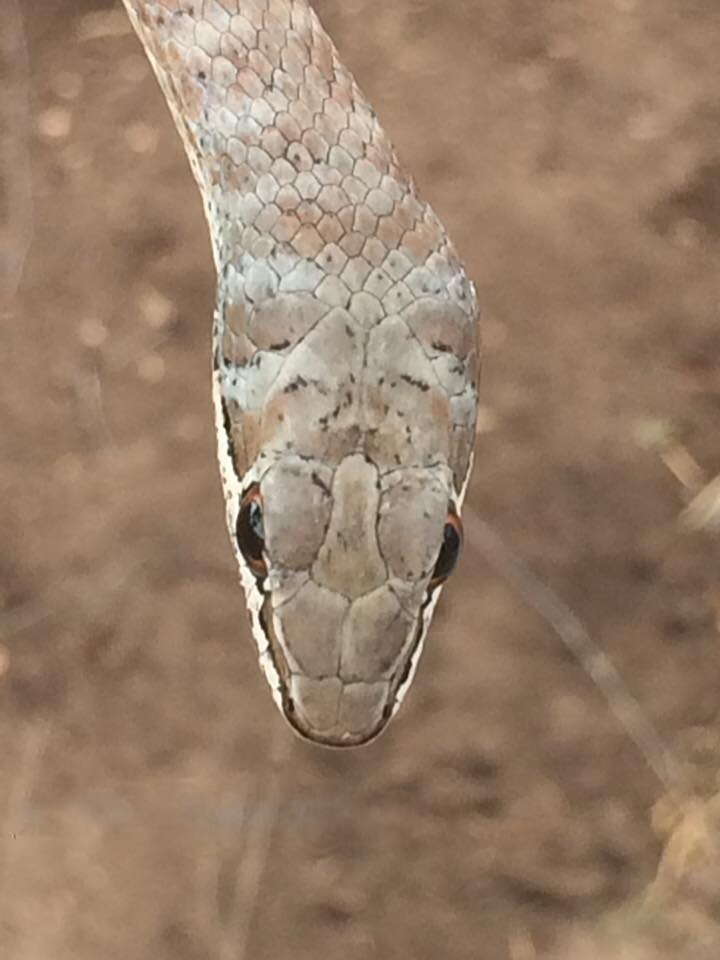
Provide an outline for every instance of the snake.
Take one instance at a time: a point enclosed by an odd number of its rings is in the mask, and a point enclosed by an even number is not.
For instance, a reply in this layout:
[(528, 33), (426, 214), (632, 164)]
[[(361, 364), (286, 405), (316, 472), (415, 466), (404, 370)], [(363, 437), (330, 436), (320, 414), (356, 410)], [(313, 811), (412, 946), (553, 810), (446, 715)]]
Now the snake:
[(440, 591), (455, 566), (462, 547), (461, 509), (472, 467), (478, 404), (478, 307), (475, 289), (441, 223), (402, 168), (388, 136), (307, 0), (122, 0), (180, 133), (203, 202), (217, 276), (213, 323), (212, 380), (218, 455), (228, 525), (261, 667), (279, 709), (300, 737), (330, 747), (353, 747), (374, 740), (397, 710), (411, 684)]

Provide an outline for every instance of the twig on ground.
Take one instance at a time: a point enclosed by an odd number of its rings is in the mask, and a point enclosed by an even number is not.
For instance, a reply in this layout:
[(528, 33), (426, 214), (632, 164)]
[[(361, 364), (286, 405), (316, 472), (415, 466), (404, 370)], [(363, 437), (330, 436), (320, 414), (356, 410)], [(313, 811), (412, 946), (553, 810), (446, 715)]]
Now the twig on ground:
[(667, 791), (680, 804), (692, 793), (680, 765), (637, 700), (629, 690), (609, 657), (594, 641), (585, 627), (572, 610), (529, 570), (522, 560), (486, 522), (471, 507), (466, 506), (463, 511), (470, 542), (482, 553), (488, 563), (517, 590), (527, 604), (535, 610), (556, 633), (588, 674), (605, 698), (611, 710)]
[(3, 6), (0, 36), (0, 130), (4, 131), (0, 139), (0, 198), (3, 202), (6, 225), (0, 237), (0, 297), (6, 306), (13, 300), (19, 287), (33, 235), (33, 207), (32, 178), (29, 143), (30, 131), (29, 57), (22, 13), (18, 0), (6, 0)]
[(8, 887), (22, 842), (22, 833), (29, 802), (50, 733), (50, 720), (44, 719), (28, 724), (22, 738), (16, 772), (8, 786), (8, 798), (0, 838), (0, 903), (6, 903)]
[(697, 530), (705, 530), (716, 533), (720, 531), (720, 474), (699, 490), (680, 516), (681, 522), (690, 529)]
[(275, 719), (265, 775), (257, 778), (254, 804), (248, 817), (246, 839), (234, 886), (235, 894), (231, 916), (223, 935), (219, 956), (219, 960), (245, 960), (248, 952), (249, 936), (272, 840), (272, 836), (278, 816), (282, 794), (282, 782), (291, 746), (291, 736), (285, 726)]

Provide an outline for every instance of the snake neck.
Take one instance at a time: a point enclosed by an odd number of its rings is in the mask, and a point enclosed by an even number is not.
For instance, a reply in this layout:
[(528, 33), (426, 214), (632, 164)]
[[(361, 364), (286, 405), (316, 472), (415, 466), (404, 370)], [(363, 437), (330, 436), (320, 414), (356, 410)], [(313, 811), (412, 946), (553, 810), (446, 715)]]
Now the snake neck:
[(180, 3), (175, 0), (124, 0), (166, 97), (202, 193), (218, 270), (241, 251), (268, 250), (273, 242), (288, 246), (301, 258), (316, 258), (327, 244), (339, 244), (347, 257), (360, 255), (367, 244), (373, 266), (382, 245), (386, 252), (402, 244), (417, 264), (447, 241), (438, 221), (418, 199), (376, 117), (311, 8), (302, 0), (244, 0), (235, 16), (218, 4)]

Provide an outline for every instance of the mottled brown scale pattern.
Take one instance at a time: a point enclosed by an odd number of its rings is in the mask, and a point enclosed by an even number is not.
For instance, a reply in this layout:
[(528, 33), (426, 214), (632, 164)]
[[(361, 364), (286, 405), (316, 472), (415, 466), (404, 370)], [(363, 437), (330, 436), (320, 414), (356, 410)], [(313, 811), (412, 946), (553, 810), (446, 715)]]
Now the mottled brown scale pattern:
[[(398, 705), (411, 678), (438, 592), (429, 588), (449, 509), (460, 509), (476, 435), (476, 296), (438, 219), (402, 171), (389, 140), (306, 0), (123, 0), (169, 104), (203, 197), (218, 275), (214, 336), (214, 391), (219, 456), (230, 526), (263, 668), (279, 706), (298, 731), (314, 740), (340, 746), (368, 741), (382, 729)], [(242, 495), (255, 483), (260, 491), (267, 574), (258, 580), (247, 564), (234, 534)]]

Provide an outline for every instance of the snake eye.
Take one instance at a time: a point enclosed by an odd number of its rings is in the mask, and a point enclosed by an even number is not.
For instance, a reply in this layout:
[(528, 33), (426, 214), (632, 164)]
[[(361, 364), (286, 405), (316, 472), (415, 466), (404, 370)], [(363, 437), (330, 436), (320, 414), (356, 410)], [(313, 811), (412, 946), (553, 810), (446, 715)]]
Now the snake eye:
[(455, 568), (462, 547), (463, 533), (462, 522), (452, 505), (448, 512), (444, 529), (443, 540), (430, 583), (431, 589), (439, 586), (448, 578)]
[(267, 566), (264, 556), (265, 543), (262, 504), (259, 484), (255, 483), (244, 494), (241, 501), (236, 524), (236, 535), (239, 548), (254, 575), (259, 578), (264, 578), (267, 574)]

